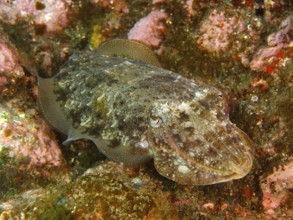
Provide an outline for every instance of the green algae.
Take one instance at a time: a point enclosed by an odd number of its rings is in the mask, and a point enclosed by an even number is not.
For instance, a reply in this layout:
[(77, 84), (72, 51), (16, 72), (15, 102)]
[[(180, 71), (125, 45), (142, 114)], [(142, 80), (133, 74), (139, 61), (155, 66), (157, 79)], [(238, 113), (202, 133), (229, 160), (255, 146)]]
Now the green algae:
[[(108, 172), (104, 173), (97, 173), (87, 174), (80, 177), (75, 181), (67, 184), (49, 185), (45, 188), (39, 188), (14, 196), (12, 200), (7, 199), (5, 203), (9, 207), (13, 207), (9, 215), (16, 217), (21, 213), (26, 217), (23, 219), (81, 219), (85, 218), (94, 219), (145, 219), (149, 216), (160, 216), (168, 216), (170, 212), (167, 215), (160, 207), (156, 207), (156, 203), (150, 191), (141, 189), (139, 191), (127, 183), (114, 173)], [(0, 204), (3, 213), (10, 212)], [(150, 211), (154, 209), (162, 210), (153, 214)], [(112, 164), (109, 169), (117, 169)]]
[(113, 174), (104, 175), (86, 176), (76, 182), (76, 187), (72, 188), (71, 194), (75, 199), (75, 216), (81, 216), (85, 213), (91, 213), (94, 215), (100, 216), (104, 219), (129, 219), (127, 218), (136, 219), (141, 219), (146, 216), (149, 211), (154, 204), (150, 196), (148, 195), (141, 195), (137, 193), (133, 190), (129, 189), (121, 182), (115, 180)]
[(20, 169), (20, 167), (27, 166), (29, 162), (28, 158), (14, 158), (9, 155), (9, 149), (1, 147), (0, 158), (0, 199), (7, 198), (11, 196), (22, 192), (32, 188), (33, 187), (45, 186), (51, 183), (57, 183), (54, 179), (53, 174), (51, 177), (47, 177), (41, 174), (46, 168), (39, 167), (33, 170), (28, 170)]

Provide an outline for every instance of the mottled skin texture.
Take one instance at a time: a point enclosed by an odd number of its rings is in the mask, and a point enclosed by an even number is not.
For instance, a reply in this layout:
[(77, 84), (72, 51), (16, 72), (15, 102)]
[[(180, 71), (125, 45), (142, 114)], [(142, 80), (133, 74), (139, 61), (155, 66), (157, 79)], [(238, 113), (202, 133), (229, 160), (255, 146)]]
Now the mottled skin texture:
[[(40, 79), (40, 104), (46, 118), (60, 131), (69, 135), (68, 141), (84, 138), (92, 140), (97, 146), (100, 151), (113, 160), (130, 165), (139, 165), (153, 158), (156, 168), (160, 174), (181, 184), (188, 184), (201, 185), (227, 181), (245, 176), (251, 170), (252, 160), (251, 143), (247, 136), (233, 124), (229, 120), (226, 101), (221, 92), (214, 87), (196, 84), (193, 80), (182, 77), (175, 73), (138, 61), (102, 55), (97, 52), (73, 56), (63, 68), (58, 75), (50, 79)], [(46, 109), (49, 103), (41, 104), (46, 96), (42, 88), (42, 80), (51, 86), (43, 86), (52, 90), (51, 109), (58, 109), (63, 113), (53, 113)], [(58, 120), (54, 120), (54, 114), (59, 114), (56, 118), (65, 118), (63, 125), (58, 124)]]

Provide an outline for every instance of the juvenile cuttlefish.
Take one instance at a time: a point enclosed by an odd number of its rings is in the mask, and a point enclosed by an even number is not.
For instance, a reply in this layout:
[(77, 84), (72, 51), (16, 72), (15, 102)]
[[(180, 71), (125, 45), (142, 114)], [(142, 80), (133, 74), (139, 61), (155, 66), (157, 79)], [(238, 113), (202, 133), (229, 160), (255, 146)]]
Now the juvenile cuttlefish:
[(157, 58), (149, 48), (142, 44), (134, 41), (116, 39), (104, 43), (94, 52), (87, 52), (77, 55), (73, 55), (57, 75), (49, 79), (38, 77), (39, 101), (42, 112), (49, 123), (60, 132), (68, 135), (65, 144), (78, 139), (90, 139), (102, 153), (112, 160), (132, 166), (138, 166), (154, 158), (155, 169), (162, 175), (180, 184), (199, 185), (214, 184), (244, 177), (251, 169), (253, 163), (252, 144), (247, 135), (233, 124), (229, 119), (227, 103), (222, 92), (213, 86), (196, 84), (194, 80), (185, 78), (173, 72), (161, 68)]

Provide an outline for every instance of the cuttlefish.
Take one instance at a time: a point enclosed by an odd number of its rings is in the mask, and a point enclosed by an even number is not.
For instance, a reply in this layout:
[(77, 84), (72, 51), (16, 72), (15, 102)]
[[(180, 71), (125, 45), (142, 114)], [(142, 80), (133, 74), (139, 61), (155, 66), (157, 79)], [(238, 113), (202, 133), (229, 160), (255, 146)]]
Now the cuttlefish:
[(90, 139), (102, 153), (112, 160), (123, 163), (128, 166), (138, 166), (153, 159), (156, 170), (163, 176), (180, 184), (203, 185), (219, 183), (241, 178), (248, 174), (251, 169), (253, 162), (252, 144), (247, 135), (229, 120), (227, 102), (223, 93), (214, 86), (198, 84), (194, 80), (183, 77), (176, 73), (163, 69), (151, 49), (136, 41), (118, 39), (105, 42), (95, 51), (72, 55), (57, 75), (51, 78), (38, 77), (39, 99), (39, 104), (45, 118), (54, 128), (68, 136), (64, 144), (80, 139)]

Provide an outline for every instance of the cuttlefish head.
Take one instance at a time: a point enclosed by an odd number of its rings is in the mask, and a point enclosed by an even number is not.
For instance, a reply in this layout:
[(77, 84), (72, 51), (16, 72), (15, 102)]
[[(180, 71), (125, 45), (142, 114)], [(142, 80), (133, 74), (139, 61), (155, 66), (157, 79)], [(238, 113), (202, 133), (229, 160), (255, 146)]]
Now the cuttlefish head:
[(201, 86), (196, 91), (192, 100), (156, 100), (146, 109), (147, 127), (147, 135), (148, 143), (153, 147), (155, 167), (160, 174), (178, 183), (188, 185), (205, 185), (218, 183), (241, 178), (248, 174), (251, 169), (253, 163), (252, 144), (247, 135), (233, 124), (229, 119), (227, 107), (227, 103), (223, 94), (217, 89), (213, 87)]

